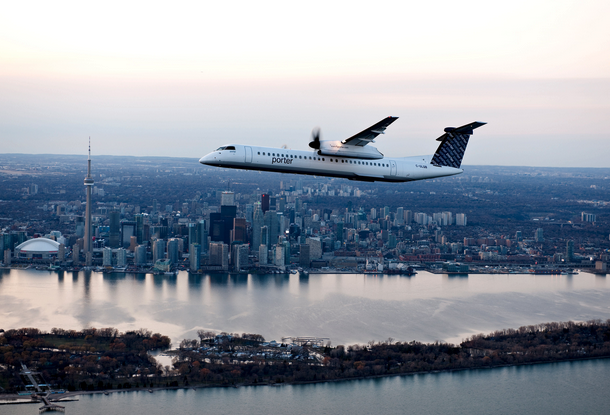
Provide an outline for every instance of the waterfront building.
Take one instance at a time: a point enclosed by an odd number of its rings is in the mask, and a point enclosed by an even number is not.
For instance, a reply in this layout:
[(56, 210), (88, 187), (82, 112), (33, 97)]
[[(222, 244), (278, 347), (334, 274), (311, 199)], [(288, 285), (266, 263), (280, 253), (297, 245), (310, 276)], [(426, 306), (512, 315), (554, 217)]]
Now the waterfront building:
[(80, 245), (77, 243), (75, 243), (72, 248), (72, 257), (73, 265), (78, 265), (80, 262)]
[(165, 250), (166, 244), (164, 240), (163, 239), (159, 239), (154, 241), (153, 246), (153, 263), (156, 263), (157, 261), (165, 258)]
[(306, 242), (310, 247), (310, 260), (316, 259), (320, 259), (322, 256), (322, 243), (320, 239), (321, 238), (316, 237), (314, 238), (307, 238)]
[(228, 270), (229, 250), (229, 246), (226, 244), (215, 242), (217, 243), (211, 243), (210, 246), (209, 265), (214, 266), (221, 266), (223, 270)]
[(268, 248), (266, 244), (261, 244), (259, 247), (258, 253), (259, 265), (267, 265), (268, 261)]
[(61, 261), (59, 262), (63, 262), (65, 261), (66, 253), (66, 248), (64, 244), (65, 243), (60, 243), (58, 249), (57, 260)]
[(136, 247), (134, 260), (136, 265), (141, 266), (146, 264), (147, 262), (147, 249), (146, 245), (140, 245)]
[(275, 246), (275, 265), (283, 268), (285, 265), (285, 259), (284, 246), (279, 244)]
[(200, 268), (201, 247), (199, 244), (195, 243), (190, 245), (189, 250), (190, 271), (198, 271)]
[(566, 243), (566, 260), (569, 262), (573, 262), (574, 260), (574, 241), (570, 240), (569, 239)]
[(35, 239), (30, 239), (18, 245), (15, 249), (15, 258), (31, 260), (51, 261), (57, 258), (59, 247), (60, 244), (56, 241), (46, 238), (33, 238)]
[(105, 267), (110, 267), (113, 265), (112, 256), (112, 250), (110, 247), (107, 247), (103, 248), (103, 261), (102, 265)]
[(299, 265), (302, 267), (309, 267), (310, 265), (310, 245), (308, 244), (300, 244), (299, 249), (300, 247), (299, 260)]
[(116, 266), (119, 267), (126, 267), (127, 265), (127, 251), (123, 248), (119, 248), (115, 250), (116, 256)]
[(197, 236), (196, 243), (200, 244), (200, 248), (202, 253), (208, 253), (208, 233), (207, 224), (206, 220), (200, 220), (197, 224), (197, 230), (196, 234)]
[(167, 259), (169, 259), (171, 264), (173, 265), (179, 263), (180, 259), (179, 252), (179, 239), (175, 238), (172, 238), (168, 240), (167, 247)]

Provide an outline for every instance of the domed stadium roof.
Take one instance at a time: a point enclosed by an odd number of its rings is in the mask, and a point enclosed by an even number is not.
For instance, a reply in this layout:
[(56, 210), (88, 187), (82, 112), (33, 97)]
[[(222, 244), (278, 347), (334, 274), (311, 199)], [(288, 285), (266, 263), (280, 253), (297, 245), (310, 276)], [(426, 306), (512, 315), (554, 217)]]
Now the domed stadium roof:
[(29, 253), (56, 253), (58, 250), (60, 244), (53, 240), (45, 238), (35, 238), (27, 241), (17, 246), (15, 249), (16, 252)]

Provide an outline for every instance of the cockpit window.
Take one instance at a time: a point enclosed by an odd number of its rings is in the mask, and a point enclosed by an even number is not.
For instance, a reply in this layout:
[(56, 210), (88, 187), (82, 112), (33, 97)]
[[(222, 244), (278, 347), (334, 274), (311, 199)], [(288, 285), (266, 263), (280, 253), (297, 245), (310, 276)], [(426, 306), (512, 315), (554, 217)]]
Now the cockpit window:
[(224, 145), (223, 147), (220, 147), (214, 151), (221, 151), (225, 149)]
[(235, 150), (235, 146), (228, 146), (224, 149), (227, 150)]

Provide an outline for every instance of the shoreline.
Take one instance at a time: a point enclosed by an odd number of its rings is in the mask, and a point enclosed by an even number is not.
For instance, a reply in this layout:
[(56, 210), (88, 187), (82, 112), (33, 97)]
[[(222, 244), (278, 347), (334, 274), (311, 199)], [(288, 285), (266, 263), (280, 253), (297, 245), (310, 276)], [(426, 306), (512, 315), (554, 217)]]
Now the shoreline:
[[(465, 368), (444, 369), (440, 370), (421, 371), (404, 373), (395, 373), (364, 376), (348, 378), (285, 382), (279, 383), (247, 383), (232, 385), (202, 385), (198, 384), (186, 386), (167, 386), (120, 389), (114, 389), (90, 391), (74, 391), (55, 395), (63, 398), (51, 402), (56, 403), (78, 401), (78, 399), (67, 399), (84, 395), (109, 394), (121, 392), (146, 392), (153, 393), (156, 391), (183, 390), (193, 389), (191, 390), (219, 388), (262, 387), (266, 386), (271, 387), (289, 386), (338, 382), (346, 382), (360, 380), (370, 380), (383, 378), (446, 373), (475, 370), (487, 370), (511, 367), (531, 366), (569, 362), (610, 359), (610, 356), (600, 356), (596, 357), (588, 357), (564, 359), (551, 361), (528, 362), (513, 364), (507, 364)], [(0, 406), (5, 405), (28, 404), (40, 404), (42, 401), (32, 401), (30, 396), (22, 396), (11, 394), (0, 394)]]

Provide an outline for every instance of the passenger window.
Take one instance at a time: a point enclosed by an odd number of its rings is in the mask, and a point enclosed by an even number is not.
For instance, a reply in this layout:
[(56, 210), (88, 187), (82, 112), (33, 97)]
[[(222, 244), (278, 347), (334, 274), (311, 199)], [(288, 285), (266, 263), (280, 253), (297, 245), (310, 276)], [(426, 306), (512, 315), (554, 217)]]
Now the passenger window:
[(262, 153), (258, 152), (258, 156), (259, 155)]
[(322, 158), (322, 161), (325, 161), (325, 158)]

